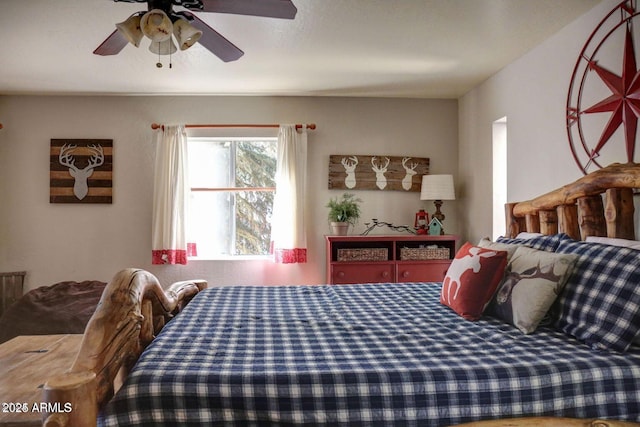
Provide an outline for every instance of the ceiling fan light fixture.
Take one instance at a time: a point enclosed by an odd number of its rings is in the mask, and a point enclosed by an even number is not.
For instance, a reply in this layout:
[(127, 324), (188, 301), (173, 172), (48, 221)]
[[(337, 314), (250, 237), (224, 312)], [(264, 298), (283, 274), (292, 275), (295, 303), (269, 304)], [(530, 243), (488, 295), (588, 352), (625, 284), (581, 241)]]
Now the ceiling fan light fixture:
[[(138, 47), (140, 42), (137, 18), (139, 18), (139, 30), (155, 44), (149, 49), (159, 55), (172, 53), (172, 43), (158, 44), (171, 39), (173, 34), (181, 50), (186, 50), (196, 42), (224, 62), (236, 61), (243, 56), (244, 52), (191, 11), (223, 13), (285, 19), (293, 19), (298, 11), (291, 0), (112, 0), (116, 2), (147, 3), (147, 10), (134, 13), (132, 19), (118, 24), (116, 29), (92, 52), (96, 55), (105, 56), (117, 55), (130, 43)], [(188, 9), (183, 11), (174, 11), (174, 5)], [(173, 21), (183, 21), (177, 24), (175, 30)]]
[(139, 14), (132, 15), (124, 21), (116, 24), (116, 27), (120, 33), (124, 35), (128, 41), (130, 43), (136, 47), (139, 47), (140, 42), (144, 35), (141, 30), (141, 18)]
[(173, 32), (176, 39), (178, 43), (180, 50), (186, 50), (198, 41), (201, 37), (203, 33), (202, 31), (194, 27), (187, 21), (183, 19), (177, 19), (173, 25)]
[(170, 19), (166, 13), (159, 9), (153, 9), (143, 15), (141, 19), (140, 26), (142, 33), (155, 43), (159, 42), (163, 42), (170, 39), (173, 31), (173, 26)]
[(158, 42), (152, 41), (149, 46), (149, 51), (155, 54), (160, 55), (169, 55), (174, 53), (177, 51), (177, 47), (171, 38)]

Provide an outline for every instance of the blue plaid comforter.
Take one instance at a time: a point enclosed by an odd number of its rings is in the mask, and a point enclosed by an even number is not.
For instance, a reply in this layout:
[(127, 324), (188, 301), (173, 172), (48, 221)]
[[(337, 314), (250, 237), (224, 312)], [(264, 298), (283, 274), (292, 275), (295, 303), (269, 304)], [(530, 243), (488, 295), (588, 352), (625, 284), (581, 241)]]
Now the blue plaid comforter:
[(180, 315), (170, 322), (144, 353), (124, 385), (100, 416), (100, 426), (393, 426), (443, 426), (469, 421), (511, 416), (540, 415), (613, 418), (640, 421), (640, 349), (624, 354), (597, 352), (551, 329), (541, 329), (531, 335), (524, 335), (511, 326), (487, 317), (477, 322), (466, 321), (439, 303), (439, 284), (421, 284), (254, 287), (213, 287), (199, 294)]

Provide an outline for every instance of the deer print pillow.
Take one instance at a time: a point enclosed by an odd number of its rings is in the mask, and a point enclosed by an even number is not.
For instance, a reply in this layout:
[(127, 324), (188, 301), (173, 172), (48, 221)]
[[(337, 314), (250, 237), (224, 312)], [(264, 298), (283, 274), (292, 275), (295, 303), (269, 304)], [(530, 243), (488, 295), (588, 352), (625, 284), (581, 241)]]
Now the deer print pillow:
[(487, 313), (511, 323), (524, 333), (529, 334), (534, 332), (543, 318), (549, 310), (567, 281), (576, 262), (577, 256), (570, 254), (560, 254), (537, 250), (522, 246), (518, 246), (505, 271), (504, 278), (487, 310)]
[(440, 302), (451, 308), (462, 317), (468, 320), (476, 320), (480, 318), (485, 308), (490, 301), (503, 276), (507, 261), (507, 252), (474, 246), (467, 242), (458, 251), (444, 279), (441, 293)]

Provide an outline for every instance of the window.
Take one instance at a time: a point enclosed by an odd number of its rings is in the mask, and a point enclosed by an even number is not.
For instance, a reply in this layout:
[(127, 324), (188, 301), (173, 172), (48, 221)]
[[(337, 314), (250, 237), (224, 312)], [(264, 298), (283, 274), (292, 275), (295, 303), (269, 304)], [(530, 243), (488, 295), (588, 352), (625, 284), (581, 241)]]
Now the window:
[(275, 184), (277, 138), (230, 138), (189, 138), (188, 144), (189, 156), (190, 202), (189, 241), (196, 243), (198, 257), (207, 258), (218, 258), (226, 256), (249, 255), (267, 255), (269, 251), (271, 228), (270, 220), (272, 214)]
[(493, 220), (493, 238), (495, 239), (499, 236), (505, 234), (505, 215), (504, 206), (507, 200), (507, 116), (493, 122)]

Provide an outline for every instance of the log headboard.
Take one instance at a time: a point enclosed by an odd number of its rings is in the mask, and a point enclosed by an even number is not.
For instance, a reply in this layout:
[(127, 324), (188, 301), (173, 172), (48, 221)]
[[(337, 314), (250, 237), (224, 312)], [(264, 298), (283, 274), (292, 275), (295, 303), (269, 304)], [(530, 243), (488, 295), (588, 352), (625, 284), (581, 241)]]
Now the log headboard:
[(565, 233), (576, 240), (584, 240), (589, 236), (602, 236), (627, 239), (635, 239), (633, 190), (640, 187), (640, 163), (615, 163), (593, 172), (569, 184), (531, 200), (517, 203), (509, 203), (505, 205), (506, 237), (515, 237), (519, 233), (524, 231), (546, 234)]
[(43, 389), (43, 400), (50, 404), (48, 408), (70, 404), (73, 409), (70, 413), (59, 412), (43, 414), (43, 427), (82, 427), (95, 426), (99, 408), (109, 400), (141, 353), (168, 321), (175, 315), (200, 291), (208, 287), (205, 280), (192, 280), (173, 283), (167, 290), (163, 289), (155, 276), (141, 269), (129, 268), (117, 273), (107, 285), (94, 314), (87, 325), (79, 351), (73, 366), (65, 373), (48, 379)]

